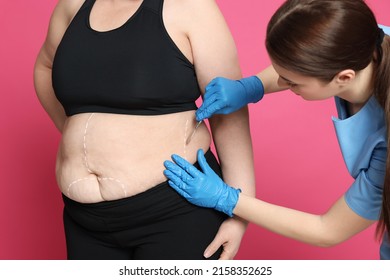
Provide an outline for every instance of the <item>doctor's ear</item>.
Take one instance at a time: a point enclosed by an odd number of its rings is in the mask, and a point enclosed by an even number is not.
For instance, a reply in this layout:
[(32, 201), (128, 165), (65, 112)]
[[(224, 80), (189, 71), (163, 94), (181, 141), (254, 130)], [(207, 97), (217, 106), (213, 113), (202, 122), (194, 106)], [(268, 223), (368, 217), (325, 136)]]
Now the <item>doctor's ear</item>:
[(353, 81), (356, 76), (356, 72), (355, 71), (350, 69), (347, 69), (340, 72), (334, 77), (334, 81), (338, 84), (340, 85), (344, 85), (349, 83), (352, 81)]

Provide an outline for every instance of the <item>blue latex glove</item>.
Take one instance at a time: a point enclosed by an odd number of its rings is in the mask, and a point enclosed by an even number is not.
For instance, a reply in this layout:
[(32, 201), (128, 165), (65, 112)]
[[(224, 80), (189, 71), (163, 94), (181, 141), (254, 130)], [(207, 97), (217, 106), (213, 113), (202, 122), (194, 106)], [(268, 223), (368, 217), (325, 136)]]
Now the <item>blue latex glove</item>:
[(255, 103), (262, 99), (264, 92), (264, 88), (262, 82), (257, 76), (253, 76), (237, 80), (232, 80), (220, 77), (213, 79), (206, 87), (203, 103), (196, 112), (196, 119), (199, 121), (210, 117), (215, 114), (229, 114), (238, 110), (249, 103)]
[(219, 211), (223, 212), (231, 217), (233, 216), (233, 210), (237, 203), (240, 191), (227, 185), (211, 168), (208, 164), (205, 158), (202, 150), (199, 150), (197, 155), (198, 157), (198, 162), (203, 172), (200, 171), (184, 159), (177, 155), (172, 155), (172, 158), (175, 163), (169, 161), (165, 161), (164, 164), (166, 168), (164, 171), (165, 176), (169, 179), (168, 184), (191, 203), (202, 207), (213, 208)]

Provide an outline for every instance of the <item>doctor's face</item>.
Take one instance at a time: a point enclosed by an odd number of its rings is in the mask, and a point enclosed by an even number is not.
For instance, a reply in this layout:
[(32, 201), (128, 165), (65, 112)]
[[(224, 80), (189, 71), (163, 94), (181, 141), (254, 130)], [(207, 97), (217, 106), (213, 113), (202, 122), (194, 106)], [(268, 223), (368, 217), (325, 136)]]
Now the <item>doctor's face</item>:
[(330, 98), (336, 96), (338, 93), (338, 89), (333, 81), (327, 83), (317, 78), (306, 76), (292, 72), (280, 66), (275, 63), (272, 63), (274, 68), (279, 75), (278, 84), (279, 86), (290, 89), (292, 92), (306, 100), (322, 100)]

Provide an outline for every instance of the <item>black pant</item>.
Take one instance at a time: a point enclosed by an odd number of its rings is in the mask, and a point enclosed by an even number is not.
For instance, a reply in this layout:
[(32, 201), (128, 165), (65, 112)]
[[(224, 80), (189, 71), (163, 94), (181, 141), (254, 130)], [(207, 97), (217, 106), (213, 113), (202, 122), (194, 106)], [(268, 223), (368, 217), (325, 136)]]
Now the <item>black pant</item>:
[[(221, 224), (228, 216), (210, 209), (197, 207), (189, 203), (174, 191), (174, 190), (165, 182), (142, 193), (131, 197), (118, 200), (90, 204), (78, 203), (64, 196), (64, 221), (68, 259), (156, 259), (203, 259), (203, 252), (215, 236)], [(221, 176), (220, 168), (217, 161), (209, 150), (205, 155), (210, 166)], [(221, 247), (210, 259), (218, 259), (222, 251)]]

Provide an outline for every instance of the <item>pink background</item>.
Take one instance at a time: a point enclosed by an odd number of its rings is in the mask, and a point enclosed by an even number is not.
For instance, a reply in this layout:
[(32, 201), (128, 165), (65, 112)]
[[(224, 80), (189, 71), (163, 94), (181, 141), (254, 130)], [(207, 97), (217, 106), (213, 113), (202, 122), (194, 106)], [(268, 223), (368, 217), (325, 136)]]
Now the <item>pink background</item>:
[[(35, 95), (32, 77), (34, 61), (45, 36), (51, 12), (57, 1), (53, 0), (37, 0), (33, 1), (19, 0), (8, 1), (2, 0), (0, 12), (0, 64), (0, 89), (2, 98), (0, 114), (0, 171), (1, 177), (0, 200), (0, 259), (62, 259), (66, 257), (62, 220), (62, 200), (54, 177), (55, 157), (60, 136), (41, 107)], [(326, 211), (337, 198), (342, 195), (352, 181), (344, 165), (336, 140), (330, 116), (336, 114), (333, 101), (307, 102), (287, 92), (266, 96), (260, 104), (250, 106), (252, 132), (254, 147), (257, 182), (257, 196), (267, 201), (294, 208), (315, 213)], [(236, 259), (378, 259), (378, 244), (374, 239), (374, 227), (333, 248), (318, 248), (279, 236), (250, 224)], [(217, 0), (235, 38), (244, 75), (255, 74), (269, 63), (264, 46), (265, 30), (268, 20), (282, 1), (236, 0)], [(386, 11), (390, 11), (390, 3), (386, 0), (368, 0), (368, 4), (372, 7), (380, 23), (390, 26), (390, 20)]]

